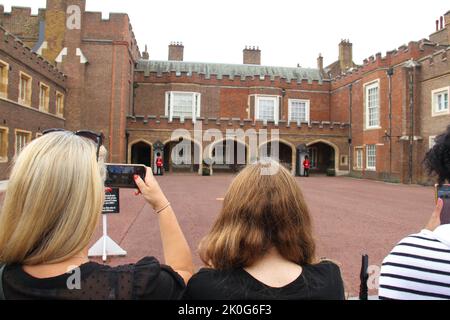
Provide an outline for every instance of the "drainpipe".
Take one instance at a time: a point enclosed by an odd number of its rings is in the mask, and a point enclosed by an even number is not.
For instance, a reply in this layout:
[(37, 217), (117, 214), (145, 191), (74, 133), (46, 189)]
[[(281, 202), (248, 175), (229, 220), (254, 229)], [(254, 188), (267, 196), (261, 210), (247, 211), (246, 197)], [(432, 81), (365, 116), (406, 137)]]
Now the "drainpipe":
[(414, 133), (414, 76), (416, 68), (421, 65), (415, 61), (411, 57), (411, 60), (406, 63), (405, 66), (409, 71), (409, 95), (410, 123), (409, 146), (409, 164), (408, 168), (409, 182), (411, 185), (413, 182), (413, 155)]
[(128, 131), (127, 130), (125, 134), (126, 140), (126, 146), (125, 151), (126, 149), (126, 155), (125, 160), (126, 158), (126, 163), (128, 163), (129, 162), (128, 157), (129, 153), (128, 155), (129, 139), (129, 137), (130, 135)]
[(351, 175), (352, 169), (352, 163), (353, 159), (352, 146), (353, 145), (352, 138), (352, 98), (353, 94), (352, 90), (353, 88), (353, 84), (350, 84), (349, 87), (349, 140), (348, 138), (349, 144), (349, 172)]
[(389, 86), (388, 90), (389, 90), (388, 94), (389, 106), (389, 178), (392, 182), (392, 77), (394, 73), (394, 69), (390, 67), (387, 71), (388, 78), (389, 82)]

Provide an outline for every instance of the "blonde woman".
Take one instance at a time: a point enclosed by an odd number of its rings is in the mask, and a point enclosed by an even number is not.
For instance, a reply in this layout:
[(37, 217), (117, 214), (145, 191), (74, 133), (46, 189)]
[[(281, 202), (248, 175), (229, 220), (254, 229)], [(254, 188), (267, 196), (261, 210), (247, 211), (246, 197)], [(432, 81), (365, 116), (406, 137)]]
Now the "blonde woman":
[[(207, 299), (255, 300), (266, 299), (344, 299), (344, 287), (339, 268), (336, 264), (328, 261), (315, 262), (315, 244), (312, 233), (311, 219), (301, 191), (295, 180), (284, 167), (275, 162), (263, 162), (247, 166), (233, 181), (225, 197), (222, 210), (210, 232), (200, 243), (200, 255), (207, 268), (202, 269), (189, 281), (184, 298), (200, 300)], [(273, 165), (278, 167), (275, 175), (264, 175)]]
[(105, 148), (101, 147), (102, 136), (88, 131), (70, 132), (55, 129), (48, 132), (25, 147), (16, 160), (10, 178), (0, 217), (0, 263), (6, 264), (1, 282), (5, 299), (178, 299), (193, 271), (191, 252), (169, 203), (149, 170), (144, 181), (137, 177), (136, 181), (141, 193), (157, 213), (161, 233), (166, 265), (162, 265), (154, 257), (146, 257), (135, 264), (113, 267), (90, 262), (87, 254), (89, 242), (101, 215), (104, 195), (103, 181)]

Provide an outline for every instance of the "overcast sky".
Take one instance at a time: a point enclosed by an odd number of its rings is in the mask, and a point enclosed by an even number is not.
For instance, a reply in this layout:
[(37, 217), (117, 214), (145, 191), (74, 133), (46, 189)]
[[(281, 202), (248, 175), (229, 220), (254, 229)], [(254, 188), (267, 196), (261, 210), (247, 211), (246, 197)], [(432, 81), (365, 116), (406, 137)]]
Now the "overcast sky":
[[(262, 51), (262, 64), (266, 65), (316, 67), (316, 59), (319, 53), (323, 54), (325, 66), (333, 62), (338, 58), (338, 44), (341, 39), (349, 39), (353, 43), (355, 63), (360, 63), (366, 58), (379, 52), (384, 53), (410, 41), (426, 38), (435, 31), (435, 20), (450, 9), (450, 2), (446, 0), (430, 0), (426, 1), (410, 0), (379, 0), (375, 1), (363, 0), (307, 0), (158, 0), (87, 0), (87, 11), (102, 11), (105, 18), (111, 12), (124, 12), (129, 14), (141, 51), (147, 43), (151, 59), (160, 60), (167, 60), (168, 44), (172, 41), (181, 41), (185, 46), (185, 61), (219, 62), (224, 63), (242, 63), (242, 49), (247, 45), (259, 46)], [(36, 14), (38, 7), (45, 7), (45, 0), (0, 0), (0, 4), (5, 4), (5, 11), (9, 11), (11, 5), (32, 7)]]

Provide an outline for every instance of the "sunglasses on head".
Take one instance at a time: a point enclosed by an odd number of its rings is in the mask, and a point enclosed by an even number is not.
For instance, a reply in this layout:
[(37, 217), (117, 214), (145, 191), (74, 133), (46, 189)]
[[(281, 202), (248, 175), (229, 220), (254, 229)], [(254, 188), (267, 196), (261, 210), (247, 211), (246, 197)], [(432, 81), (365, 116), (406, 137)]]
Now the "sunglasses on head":
[[(99, 133), (91, 131), (85, 130), (79, 130), (81, 131), (72, 132), (72, 133), (78, 136), (89, 139), (96, 143), (97, 147), (97, 153), (96, 151), (97, 159), (98, 161), (99, 156), (100, 148), (103, 144), (104, 138), (105, 140), (103, 133)], [(45, 130), (41, 133), (44, 135), (55, 132), (71, 132), (67, 130), (63, 129), (59, 129), (55, 128), (56, 129), (51, 129)]]

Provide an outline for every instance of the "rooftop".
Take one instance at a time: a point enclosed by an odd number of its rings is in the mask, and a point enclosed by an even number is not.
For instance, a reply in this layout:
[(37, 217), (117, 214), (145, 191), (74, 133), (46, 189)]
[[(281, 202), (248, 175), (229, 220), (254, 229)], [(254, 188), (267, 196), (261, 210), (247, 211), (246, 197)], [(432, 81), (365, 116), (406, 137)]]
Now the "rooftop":
[(151, 73), (157, 73), (157, 75), (161, 75), (165, 73), (175, 72), (180, 75), (185, 72), (189, 77), (194, 73), (205, 75), (205, 79), (209, 79), (213, 75), (217, 76), (217, 79), (221, 79), (225, 76), (229, 76), (232, 80), (235, 77), (261, 77), (269, 76), (271, 80), (275, 80), (275, 77), (285, 78), (288, 82), (295, 80), (300, 83), (303, 79), (309, 82), (316, 81), (322, 82), (324, 80), (318, 69), (304, 68), (277, 67), (273, 66), (248, 65), (244, 64), (229, 64), (213, 63), (195, 62), (171, 61), (139, 60), (136, 71), (144, 72), (147, 77)]

